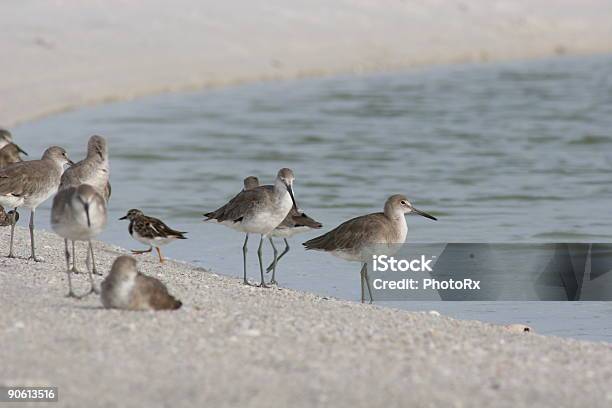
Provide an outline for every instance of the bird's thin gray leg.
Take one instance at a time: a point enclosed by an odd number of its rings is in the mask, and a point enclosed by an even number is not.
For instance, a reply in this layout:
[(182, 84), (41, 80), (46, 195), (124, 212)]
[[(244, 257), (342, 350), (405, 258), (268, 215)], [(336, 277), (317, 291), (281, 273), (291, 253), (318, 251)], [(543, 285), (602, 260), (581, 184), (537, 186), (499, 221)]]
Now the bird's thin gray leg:
[(80, 274), (81, 272), (77, 267), (77, 257), (76, 246), (75, 241), (71, 241), (72, 243), (72, 272), (76, 274)]
[[(99, 293), (99, 292), (95, 287), (92, 270), (88, 265), (88, 269), (90, 284), (91, 286), (89, 291), (80, 297), (84, 297), (92, 293)], [(93, 251), (91, 252), (92, 258), (92, 262), (95, 266), (95, 259), (93, 255)], [(88, 242), (89, 246), (88, 251), (92, 248), (91, 243), (91, 241)]]
[[(286, 238), (284, 238), (285, 246), (286, 244), (284, 251), (280, 254), (276, 260), (277, 266), (278, 264), (278, 263), (284, 255), (288, 253), (290, 249), (290, 247)], [(272, 272), (273, 264), (270, 264), (266, 270), (266, 271), (268, 274), (271, 270)]]
[(69, 291), (66, 297), (73, 297), (77, 298), (77, 297), (73, 291), (72, 287), (71, 278), (70, 255), (68, 244), (68, 240), (66, 239), (65, 239), (65, 253), (67, 268), (67, 275), (68, 281)]
[[(85, 259), (85, 264), (88, 271), (91, 267), (91, 252), (92, 248), (90, 244), (88, 244), (86, 260)], [(95, 275), (96, 271), (95, 264), (93, 266), (93, 271)]]
[(269, 287), (265, 284), (264, 275), (263, 263), (262, 254), (262, 249), (264, 237), (263, 233), (261, 236), (259, 245), (257, 253), (258, 254), (259, 264), (260, 269), (261, 281), (259, 286), (263, 288), (267, 288)]
[(370, 299), (370, 304), (374, 303), (373, 302), (372, 292), (371, 289), (371, 285), (368, 274), (367, 268), (367, 264), (364, 264), (364, 276), (368, 291)]
[(34, 222), (35, 210), (33, 209), (32, 208), (31, 212), (29, 228), (30, 229), (31, 247), (31, 255), (29, 259), (31, 259), (36, 262), (41, 262), (41, 260), (40, 259), (36, 257), (35, 248), (34, 224)]
[(274, 244), (272, 237), (268, 237), (273, 250), (273, 253), (274, 259), (272, 263), (272, 277), (270, 282), (268, 283), (276, 285), (277, 283), (275, 279), (275, 275), (276, 267), (278, 260), (277, 255), (278, 257), (278, 253), (277, 249)]
[(247, 232), (245, 239), (243, 247), (243, 283), (247, 285), (250, 285), (247, 279), (247, 256), (248, 248), (247, 246), (249, 235)]
[(92, 270), (93, 274), (101, 276), (104, 274), (102, 272), (98, 272), (96, 265), (94, 254), (94, 249), (92, 244), (90, 240), (89, 243), (89, 247), (88, 260), (89, 258), (89, 253), (91, 254), (91, 258)]
[(15, 227), (17, 220), (16, 221), (16, 216), (17, 208), (15, 208), (15, 212), (11, 221), (11, 230), (10, 247), (9, 251), (8, 258), (14, 258), (13, 250), (14, 234)]
[(364, 264), (360, 272), (361, 288), (361, 303), (365, 303), (365, 291), (364, 282), (365, 278), (364, 273), (364, 268), (366, 268), (366, 264)]

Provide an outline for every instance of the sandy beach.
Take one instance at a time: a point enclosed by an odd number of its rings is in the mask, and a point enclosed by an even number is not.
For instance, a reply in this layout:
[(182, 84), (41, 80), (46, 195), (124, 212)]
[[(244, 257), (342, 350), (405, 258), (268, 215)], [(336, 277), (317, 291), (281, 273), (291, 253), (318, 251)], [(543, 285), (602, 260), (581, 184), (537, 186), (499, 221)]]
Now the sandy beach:
[[(39, 233), (38, 245), (46, 262), (35, 264), (24, 260), (0, 258), (1, 313), (0, 318), (0, 383), (59, 386), (60, 406), (78, 407), (83, 406), (344, 406), (357, 407), (388, 406), (579, 406), (602, 407), (612, 404), (612, 345), (509, 332), (503, 328), (471, 321), (459, 321), (427, 313), (410, 313), (379, 307), (329, 299), (285, 289), (262, 289), (243, 286), (239, 281), (173, 261), (162, 267), (151, 257), (141, 257), (140, 270), (164, 281), (172, 292), (185, 303), (178, 312), (127, 312), (103, 310), (97, 295), (82, 301), (64, 298), (67, 288), (61, 240), (50, 233)], [(95, 243), (101, 270), (108, 271), (115, 257), (127, 251), (101, 243)], [(27, 255), (27, 229), (18, 229), (17, 254)], [(8, 229), (0, 231), (0, 253), (7, 252)], [(82, 292), (87, 288), (86, 275), (76, 277), (76, 289)]]
[[(104, 311), (97, 295), (78, 302), (64, 297), (67, 290), (62, 241), (52, 233), (38, 231), (38, 247), (45, 263), (0, 257), (0, 384), (59, 386), (60, 406), (245, 406), (456, 407), (577, 406), (604, 407), (612, 405), (612, 345), (528, 334), (474, 321), (458, 321), (433, 313), (413, 313), (332, 299), (280, 288), (262, 290), (175, 260), (161, 267), (153, 257), (141, 257), (141, 271), (161, 279), (185, 305), (180, 311), (159, 313)], [(612, 52), (612, 3), (600, 0), (572, 1), (496, 1), (347, 1), (241, 2), (240, 9), (230, 3), (188, 0), (174, 2), (150, 1), (147, 6), (118, 0), (29, 2), (11, 0), (2, 4), (0, 46), (6, 57), (0, 70), (0, 126), (7, 127), (53, 113), (85, 106), (155, 94), (256, 81), (393, 70), (436, 64), (476, 62)], [(97, 241), (98, 267), (107, 273), (115, 257), (128, 251)], [(26, 229), (18, 227), (17, 254), (26, 257), (29, 243)], [(0, 255), (8, 252), (9, 228), (0, 228)], [(75, 278), (77, 291), (86, 289), (86, 276)]]

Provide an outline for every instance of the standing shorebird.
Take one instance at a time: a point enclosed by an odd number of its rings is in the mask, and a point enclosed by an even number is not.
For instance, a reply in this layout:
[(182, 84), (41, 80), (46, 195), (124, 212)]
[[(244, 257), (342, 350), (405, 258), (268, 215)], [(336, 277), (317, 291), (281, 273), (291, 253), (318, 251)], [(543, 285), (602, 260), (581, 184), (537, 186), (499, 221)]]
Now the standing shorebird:
[(14, 210), (8, 211), (10, 212), (5, 212), (4, 208), (0, 206), (0, 227), (12, 226), (13, 224), (18, 222), (19, 218), (19, 213)]
[(366, 284), (370, 298), (370, 304), (373, 300), (367, 272), (367, 263), (371, 260), (372, 250), (378, 246), (390, 247), (394, 245), (404, 244), (408, 230), (405, 215), (414, 213), (436, 221), (436, 218), (415, 208), (404, 195), (393, 195), (386, 201), (383, 213), (374, 213), (354, 218), (343, 223), (331, 231), (325, 234), (303, 243), (307, 250), (318, 250), (328, 252), (333, 255), (349, 261), (354, 261), (362, 263), (361, 273), (361, 302), (365, 302), (364, 283)]
[[(320, 229), (322, 224), (311, 218), (304, 213), (292, 208), (289, 213), (277, 228), (272, 231), (268, 237), (274, 253), (275, 258), (266, 270), (267, 272), (274, 271), (271, 279), (270, 284), (277, 284), (275, 277), (275, 264), (277, 265), (281, 258), (289, 252), (290, 247), (287, 239), (297, 234), (309, 231), (313, 229)], [(244, 179), (244, 190), (252, 189), (259, 186), (259, 179), (254, 176), (250, 176)], [(273, 241), (273, 237), (284, 238), (285, 250), (277, 257), (277, 250)]]
[[(262, 247), (263, 241), (285, 218), (292, 208), (297, 209), (292, 187), (294, 180), (294, 174), (291, 169), (283, 168), (278, 173), (274, 185), (259, 186), (252, 189), (246, 189), (239, 193), (226, 204), (213, 212), (204, 214), (206, 221), (215, 221), (221, 224), (246, 233), (243, 249), (243, 282), (248, 285), (246, 262), (247, 246), (249, 233), (261, 234), (258, 252), (261, 280), (260, 287), (268, 287), (265, 283), (262, 255)], [(277, 266), (274, 261), (273, 270)]]
[(108, 203), (111, 193), (111, 189), (109, 180), (110, 176), (110, 168), (108, 156), (108, 149), (106, 140), (102, 136), (94, 135), (89, 138), (86, 158), (76, 163), (64, 172), (61, 179), (59, 190), (61, 190), (72, 187), (76, 187), (81, 184), (88, 184), (97, 190)]
[[(20, 155), (22, 153), (27, 156), (27, 153), (18, 146), (12, 142), (12, 138), (11, 133), (3, 129), (0, 129), (0, 169), (14, 163), (22, 162), (23, 161)], [(19, 219), (19, 215), (16, 211), (12, 210), (7, 213), (1, 205), (0, 207), (0, 226), (7, 226), (12, 225), (13, 221), (16, 223)], [(17, 217), (14, 221), (12, 217)]]
[(14, 143), (9, 143), (0, 149), (0, 169), (14, 163), (22, 162), (23, 160), (20, 155), (22, 154), (28, 157), (28, 154), (17, 145)]
[[(77, 187), (82, 184), (87, 184), (94, 188), (102, 197), (108, 203), (111, 194), (110, 173), (107, 143), (104, 137), (94, 135), (89, 138), (86, 158), (78, 162), (65, 171), (61, 178), (59, 189), (60, 191), (68, 188)], [(72, 240), (72, 272), (76, 273), (80, 273), (77, 267), (76, 245)], [(87, 265), (91, 256), (93, 256), (93, 248), (90, 241), (88, 244)], [(93, 266), (93, 273), (98, 274), (94, 261)]]
[[(268, 266), (267, 271), (268, 272), (272, 271), (271, 284), (277, 284), (275, 277), (275, 269), (281, 258), (289, 252), (290, 247), (287, 239), (295, 235), (313, 230), (322, 228), (322, 224), (303, 213), (298, 210), (292, 209), (285, 219), (283, 221), (275, 230), (270, 233), (269, 240), (272, 247), (275, 258), (272, 263)], [(273, 237), (283, 238), (285, 245), (283, 252), (276, 258), (277, 250), (273, 241)]]
[(129, 256), (120, 256), (115, 261), (111, 269), (110, 273), (102, 283), (101, 299), (105, 308), (113, 308), (131, 310), (175, 310), (182, 306), (181, 302), (168, 293), (168, 291), (164, 284), (155, 278), (144, 275), (137, 270), (137, 263), (135, 259)]
[(147, 216), (141, 211), (137, 209), (132, 209), (124, 216), (118, 220), (124, 220), (128, 219), (130, 222), (128, 229), (131, 236), (137, 241), (149, 246), (149, 249), (141, 251), (132, 250), (133, 254), (151, 253), (154, 246), (157, 251), (160, 263), (164, 263), (164, 259), (161, 253), (160, 247), (178, 239), (187, 239), (184, 235), (186, 232), (174, 230), (169, 227), (159, 219)]
[[(95, 259), (90, 240), (101, 233), (107, 222), (107, 209), (106, 202), (96, 189), (87, 184), (82, 184), (77, 187), (72, 187), (62, 190), (54, 197), (51, 215), (51, 227), (59, 236), (64, 237), (69, 291), (67, 296), (79, 298), (95, 292), (92, 269), (95, 269)], [(88, 242), (91, 250), (93, 268), (89, 270), (89, 277), (91, 285), (90, 291), (82, 296), (76, 296), (72, 289), (71, 278), (70, 255), (67, 240)]]
[[(44, 153), (41, 160), (28, 161), (12, 164), (0, 170), (0, 206), (16, 209), (20, 207), (30, 208), (31, 212), (30, 219), (31, 259), (38, 262), (35, 251), (34, 226), (34, 217), (36, 209), (40, 204), (57, 192), (64, 169), (64, 165), (74, 163), (69, 159), (65, 150), (60, 147), (54, 146), (47, 149)], [(15, 222), (11, 226), (11, 234), (10, 249), (8, 257), (13, 258), (13, 245)]]
[(13, 141), (12, 134), (7, 130), (2, 128), (0, 128), (0, 149), (9, 144), (14, 142)]

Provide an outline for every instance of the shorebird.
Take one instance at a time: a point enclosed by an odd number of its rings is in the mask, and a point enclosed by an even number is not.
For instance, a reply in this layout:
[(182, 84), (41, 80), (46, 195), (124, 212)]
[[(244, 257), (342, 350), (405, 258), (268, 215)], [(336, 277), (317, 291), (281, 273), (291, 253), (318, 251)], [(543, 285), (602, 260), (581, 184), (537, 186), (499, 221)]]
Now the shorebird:
[(247, 176), (243, 181), (244, 186), (243, 190), (248, 190), (253, 189), (260, 186), (259, 179), (255, 176)]
[[(94, 285), (92, 269), (95, 269), (95, 260), (91, 239), (101, 233), (107, 222), (107, 209), (106, 202), (96, 189), (87, 184), (82, 184), (77, 187), (72, 187), (62, 190), (54, 197), (51, 215), (51, 227), (59, 236), (64, 237), (69, 291), (67, 296), (79, 298), (96, 291)], [(93, 268), (89, 270), (89, 277), (91, 285), (90, 291), (82, 296), (76, 296), (72, 289), (71, 278), (70, 255), (68, 244), (68, 240), (77, 241), (87, 241), (91, 250)]]
[[(64, 149), (53, 145), (45, 151), (41, 160), (28, 161), (12, 164), (0, 170), (0, 205), (7, 208), (14, 208), (16, 212), (19, 206), (31, 209), (30, 222), (31, 255), (29, 259), (39, 262), (35, 252), (34, 225), (34, 217), (36, 208), (54, 194), (58, 189), (65, 164), (73, 164)], [(8, 257), (13, 257), (13, 244), (15, 221), (11, 226), (11, 235), (10, 248)]]
[(8, 144), (13, 143), (13, 140), (12, 135), (8, 130), (1, 128), (0, 129), (0, 149), (7, 145)]
[[(11, 133), (3, 129), (0, 129), (0, 169), (14, 163), (17, 163), (23, 161), (20, 155), (22, 153), (27, 156), (27, 153), (18, 146), (12, 142), (12, 138)], [(1, 205), (0, 207), (0, 226), (6, 226), (11, 225), (13, 221), (12, 217), (14, 216), (18, 217), (14, 220), (15, 224), (19, 220), (19, 215), (16, 211), (12, 210), (7, 213)]]
[(19, 154), (29, 155), (17, 145), (14, 143), (9, 143), (0, 149), (0, 169), (14, 163), (22, 162), (23, 160)]
[(261, 234), (258, 252), (261, 280), (260, 287), (268, 287), (265, 283), (262, 256), (262, 247), (263, 241), (285, 218), (292, 208), (297, 209), (292, 187), (295, 175), (291, 169), (283, 168), (278, 173), (274, 185), (267, 185), (244, 190), (231, 199), (228, 203), (214, 211), (204, 214), (206, 221), (215, 221), (221, 224), (242, 232), (246, 234), (243, 246), (243, 282), (248, 285), (246, 263), (247, 245), (250, 232)]
[[(61, 178), (59, 189), (60, 191), (68, 188), (77, 187), (82, 184), (87, 184), (91, 186), (108, 202), (111, 194), (111, 186), (109, 180), (110, 174), (107, 143), (103, 136), (94, 135), (89, 138), (86, 158), (76, 163), (65, 171)], [(73, 240), (72, 245), (72, 260), (73, 258), (72, 272), (76, 273), (80, 273), (77, 267), (75, 242)], [(88, 243), (87, 265), (91, 256), (93, 256), (93, 247)], [(94, 261), (93, 268), (93, 273), (98, 274)]]
[[(265, 271), (269, 272), (274, 270), (270, 284), (277, 284), (275, 277), (275, 264), (277, 265), (281, 258), (289, 252), (290, 247), (287, 239), (297, 234), (305, 232), (314, 229), (320, 229), (323, 225), (300, 211), (292, 208), (289, 213), (277, 228), (272, 231), (268, 237), (273, 250), (275, 258)], [(252, 189), (259, 186), (259, 179), (255, 176), (250, 176), (244, 179), (244, 190)], [(278, 252), (273, 241), (273, 237), (284, 238), (285, 250), (277, 257)]]
[(154, 246), (157, 251), (160, 263), (164, 263), (164, 259), (161, 253), (160, 247), (178, 239), (187, 239), (184, 235), (186, 232), (174, 230), (169, 227), (159, 219), (147, 216), (141, 211), (137, 209), (132, 209), (124, 216), (118, 220), (124, 220), (128, 219), (130, 222), (128, 229), (131, 236), (137, 241), (149, 246), (149, 249), (141, 251), (132, 250), (133, 254), (151, 253)]
[(101, 299), (105, 308), (113, 308), (131, 310), (160, 310), (169, 309), (173, 310), (181, 307), (183, 303), (170, 295), (164, 284), (155, 278), (144, 275), (137, 270), (137, 262), (133, 257), (127, 256), (120, 256), (115, 261), (109, 274), (102, 283)]
[(4, 227), (13, 225), (13, 223), (17, 223), (19, 219), (19, 213), (14, 210), (8, 211), (10, 212), (6, 213), (3, 207), (0, 207), (0, 227)]
[(372, 250), (378, 246), (390, 247), (394, 245), (402, 245), (405, 241), (408, 229), (404, 214), (417, 214), (433, 220), (438, 219), (414, 207), (404, 195), (393, 195), (387, 199), (384, 208), (384, 212), (368, 214), (348, 220), (329, 232), (303, 243), (307, 250), (316, 250), (328, 252), (333, 255), (349, 261), (354, 261), (362, 263), (361, 273), (361, 302), (365, 302), (364, 283), (366, 283), (371, 304), (373, 300), (367, 272), (367, 263), (371, 260)]
[(61, 190), (72, 187), (76, 187), (81, 184), (89, 184), (98, 191), (108, 203), (111, 193), (111, 188), (109, 180), (110, 176), (110, 168), (109, 164), (107, 142), (102, 136), (94, 135), (89, 138), (86, 158), (76, 163), (64, 172), (61, 179), (59, 190)]

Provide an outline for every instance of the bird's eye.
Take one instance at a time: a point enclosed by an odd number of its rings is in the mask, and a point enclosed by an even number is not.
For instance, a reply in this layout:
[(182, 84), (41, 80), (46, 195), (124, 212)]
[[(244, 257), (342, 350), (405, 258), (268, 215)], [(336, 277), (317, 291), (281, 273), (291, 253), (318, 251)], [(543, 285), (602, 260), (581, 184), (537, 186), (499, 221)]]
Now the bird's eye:
[(407, 205), (406, 201), (401, 201), (401, 204), (405, 206)]

